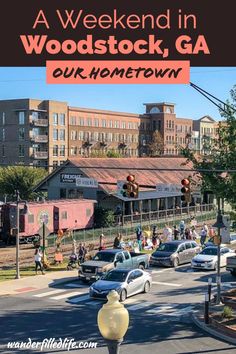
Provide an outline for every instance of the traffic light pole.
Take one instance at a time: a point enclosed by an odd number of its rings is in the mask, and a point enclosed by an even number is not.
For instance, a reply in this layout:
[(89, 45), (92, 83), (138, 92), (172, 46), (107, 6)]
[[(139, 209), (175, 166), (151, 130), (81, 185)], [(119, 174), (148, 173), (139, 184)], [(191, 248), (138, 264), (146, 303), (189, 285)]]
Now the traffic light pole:
[(19, 226), (20, 222), (19, 217), (20, 219), (19, 207), (20, 197), (18, 189), (16, 192), (16, 277), (14, 278), (19, 279), (20, 279), (20, 275), (19, 258), (20, 249), (19, 238)]

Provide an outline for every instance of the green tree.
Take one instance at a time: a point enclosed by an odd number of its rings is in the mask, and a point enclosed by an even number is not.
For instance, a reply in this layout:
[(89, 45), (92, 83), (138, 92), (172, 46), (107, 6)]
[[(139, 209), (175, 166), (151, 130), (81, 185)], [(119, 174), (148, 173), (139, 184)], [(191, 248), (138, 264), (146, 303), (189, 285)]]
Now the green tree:
[(101, 207), (96, 207), (94, 213), (94, 221), (95, 227), (99, 228), (102, 227), (109, 227), (113, 225), (115, 220), (114, 212), (112, 210), (108, 210)]
[(110, 150), (108, 151), (106, 156), (109, 158), (121, 158), (122, 156), (120, 153), (113, 150)]
[[(187, 159), (186, 164), (190, 161), (192, 162), (194, 169), (201, 172), (198, 176), (203, 191), (212, 191), (216, 198), (222, 198), (228, 201), (231, 205), (236, 203), (236, 173), (229, 172), (223, 173), (215, 171), (218, 170), (231, 170), (236, 168), (236, 84), (230, 92), (231, 99), (226, 102), (227, 106), (222, 107), (226, 112), (220, 110), (220, 114), (224, 119), (219, 123), (219, 127), (217, 137), (208, 141), (207, 154), (202, 156), (197, 156), (192, 150), (187, 147), (182, 149), (182, 153)], [(211, 171), (201, 171), (205, 169)]]
[(151, 142), (148, 144), (149, 152), (150, 156), (154, 157), (162, 155), (164, 151), (164, 141), (162, 136), (158, 130), (157, 130), (153, 133)]
[(33, 187), (43, 179), (47, 174), (47, 170), (40, 168), (27, 167), (21, 166), (15, 166), (13, 167), (4, 167), (0, 168), (0, 187), (1, 195), (6, 195), (14, 198), (16, 190), (19, 190), (20, 195), (21, 199), (28, 200), (32, 199), (36, 195), (32, 191)]

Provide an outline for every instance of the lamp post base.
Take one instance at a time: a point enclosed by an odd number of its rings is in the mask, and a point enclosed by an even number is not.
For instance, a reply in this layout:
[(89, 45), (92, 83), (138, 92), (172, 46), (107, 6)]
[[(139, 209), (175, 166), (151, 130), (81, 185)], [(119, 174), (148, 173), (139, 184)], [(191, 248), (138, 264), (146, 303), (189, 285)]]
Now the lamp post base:
[(106, 341), (108, 348), (109, 354), (119, 354), (120, 350), (120, 346), (123, 340), (123, 337), (122, 339), (116, 340), (110, 340), (106, 339)]

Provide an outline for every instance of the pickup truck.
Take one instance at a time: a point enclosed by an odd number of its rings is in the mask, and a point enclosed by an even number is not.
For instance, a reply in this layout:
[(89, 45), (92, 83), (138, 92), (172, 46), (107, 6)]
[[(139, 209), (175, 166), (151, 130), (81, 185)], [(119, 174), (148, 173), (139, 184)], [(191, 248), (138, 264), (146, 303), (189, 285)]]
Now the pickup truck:
[(235, 256), (229, 257), (227, 257), (226, 266), (226, 270), (231, 272), (232, 275), (236, 276), (236, 254)]
[(133, 269), (138, 268), (143, 269), (148, 268), (149, 264), (149, 256), (146, 254), (131, 252), (125, 250), (117, 249), (107, 249), (98, 252), (91, 261), (87, 261), (81, 264), (79, 268), (79, 278), (84, 282), (88, 282), (92, 280), (97, 280), (101, 278), (105, 274), (109, 271), (114, 268), (124, 268)]

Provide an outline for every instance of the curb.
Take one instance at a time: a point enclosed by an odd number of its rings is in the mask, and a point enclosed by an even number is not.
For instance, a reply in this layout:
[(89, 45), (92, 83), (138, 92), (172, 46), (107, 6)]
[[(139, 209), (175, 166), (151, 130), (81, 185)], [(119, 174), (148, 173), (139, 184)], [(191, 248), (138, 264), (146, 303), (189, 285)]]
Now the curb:
[(221, 339), (232, 344), (236, 345), (236, 339), (233, 338), (229, 336), (225, 335), (210, 327), (198, 319), (196, 315), (192, 313), (191, 315), (192, 321), (193, 319), (194, 324), (204, 331), (207, 332), (213, 336), (217, 338), (215, 339)]
[(79, 277), (77, 276), (72, 276), (74, 277), (67, 278), (67, 281), (66, 279), (62, 280), (59, 279), (48, 284), (48, 288), (49, 287), (53, 286), (51, 285), (56, 286), (61, 284), (68, 283), (69, 281), (73, 282), (79, 279)]

